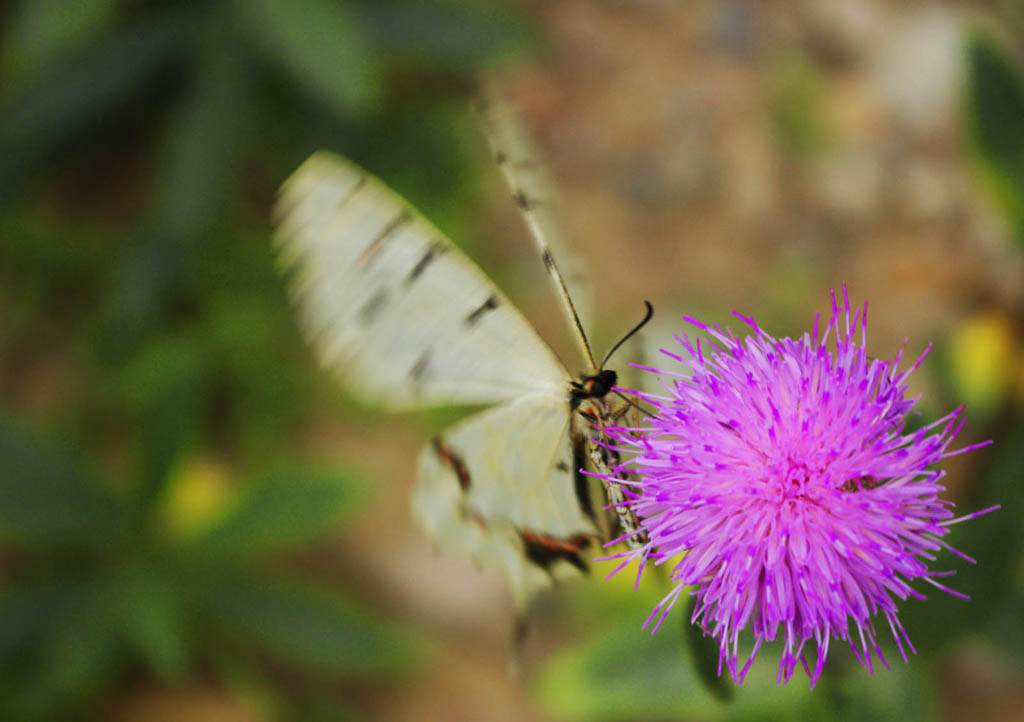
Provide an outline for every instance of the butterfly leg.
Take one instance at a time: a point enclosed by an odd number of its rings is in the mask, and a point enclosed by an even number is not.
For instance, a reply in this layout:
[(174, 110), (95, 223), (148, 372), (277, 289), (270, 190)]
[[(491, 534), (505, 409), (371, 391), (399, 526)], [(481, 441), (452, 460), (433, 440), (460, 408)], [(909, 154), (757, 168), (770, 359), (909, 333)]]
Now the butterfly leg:
[(586, 449), (595, 473), (599, 475), (605, 488), (610, 508), (614, 511), (620, 528), (630, 548), (636, 550), (647, 546), (648, 538), (633, 508), (627, 504), (628, 498), (623, 486), (611, 480), (613, 476), (621, 475), (621, 459), (617, 451), (609, 444), (604, 429), (604, 418), (600, 408), (596, 406), (580, 414), (588, 421), (590, 433), (586, 435)]

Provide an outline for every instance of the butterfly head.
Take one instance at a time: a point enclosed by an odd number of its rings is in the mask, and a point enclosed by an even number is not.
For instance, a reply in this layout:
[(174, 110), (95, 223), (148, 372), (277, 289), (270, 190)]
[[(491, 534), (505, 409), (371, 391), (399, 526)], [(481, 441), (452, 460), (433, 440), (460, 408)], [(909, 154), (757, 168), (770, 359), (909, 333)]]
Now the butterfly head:
[(582, 375), (580, 381), (572, 381), (570, 395), (572, 408), (576, 409), (580, 403), (588, 399), (601, 399), (616, 386), (618, 377), (615, 371), (603, 367), (617, 349), (626, 341), (639, 331), (650, 319), (653, 314), (653, 308), (649, 301), (645, 301), (646, 311), (644, 318), (609, 350), (602, 361), (598, 372), (593, 375)]
[(589, 399), (599, 399), (605, 396), (617, 384), (617, 374), (614, 370), (603, 369), (594, 375), (584, 375), (580, 381), (571, 383), (571, 401), (574, 409), (583, 401)]

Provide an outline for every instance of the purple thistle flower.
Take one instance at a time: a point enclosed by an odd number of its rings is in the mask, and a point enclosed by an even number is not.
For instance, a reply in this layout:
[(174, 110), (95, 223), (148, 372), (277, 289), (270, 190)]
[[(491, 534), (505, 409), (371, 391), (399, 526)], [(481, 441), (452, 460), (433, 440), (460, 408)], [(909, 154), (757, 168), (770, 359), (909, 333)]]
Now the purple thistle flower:
[[(871, 670), (872, 649), (884, 665), (872, 618), (883, 617), (905, 662), (904, 644), (915, 651), (897, 616), (897, 600), (925, 597), (910, 585), (919, 579), (943, 591), (966, 598), (935, 579), (950, 573), (930, 571), (927, 565), (941, 548), (974, 562), (942, 540), (949, 526), (993, 509), (954, 519), (952, 502), (939, 498), (945, 473), (934, 466), (945, 458), (987, 445), (987, 441), (954, 451), (946, 450), (965, 422), (963, 407), (912, 433), (904, 427), (917, 398), (906, 398), (907, 379), (926, 357), (930, 346), (907, 370), (898, 370), (906, 344), (891, 362), (866, 355), (866, 304), (852, 316), (845, 287), (842, 308), (832, 293), (833, 315), (821, 334), (817, 315), (813, 332), (796, 339), (771, 337), (751, 319), (735, 314), (754, 331), (742, 340), (730, 330), (683, 318), (713, 339), (704, 345), (684, 334), (675, 337), (690, 357), (662, 352), (684, 366), (684, 373), (646, 369), (674, 379), (663, 382), (668, 396), (643, 395), (656, 409), (643, 428), (617, 428), (612, 433), (630, 458), (619, 469), (638, 475), (638, 482), (611, 478), (627, 487), (627, 502), (642, 522), (643, 547), (610, 557), (624, 560), (611, 574), (638, 560), (638, 580), (646, 563), (671, 563), (674, 588), (655, 608), (643, 627), (655, 631), (684, 590), (696, 597), (691, 620), (719, 641), (719, 675), (724, 663), (739, 684), (764, 642), (781, 638), (783, 644), (777, 682), (787, 683), (800, 662), (815, 685), (833, 639), (848, 641), (859, 661)], [(745, 664), (739, 669), (739, 635), (749, 625), (755, 642)], [(804, 657), (808, 641), (818, 646), (813, 672)]]

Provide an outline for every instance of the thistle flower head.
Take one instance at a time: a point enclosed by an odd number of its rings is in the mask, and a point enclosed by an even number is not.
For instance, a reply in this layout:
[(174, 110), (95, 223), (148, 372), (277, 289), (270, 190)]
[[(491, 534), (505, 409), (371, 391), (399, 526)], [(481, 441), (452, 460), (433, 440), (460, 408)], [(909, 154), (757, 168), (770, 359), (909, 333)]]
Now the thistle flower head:
[[(897, 601), (924, 596), (910, 585), (917, 580), (962, 597), (938, 581), (926, 564), (943, 548), (969, 560), (942, 540), (955, 519), (951, 502), (941, 499), (943, 471), (935, 467), (942, 459), (986, 444), (950, 451), (949, 446), (966, 421), (961, 408), (916, 431), (907, 431), (907, 419), (917, 399), (906, 397), (907, 380), (929, 351), (900, 371), (903, 350), (886, 362), (865, 353), (867, 305), (853, 313), (844, 289), (842, 306), (832, 297), (833, 314), (822, 330), (816, 316), (814, 330), (797, 339), (774, 339), (749, 318), (734, 314), (752, 329), (747, 337), (685, 317), (706, 335), (708, 342), (682, 334), (676, 337), (687, 355), (663, 352), (681, 366), (659, 372), (668, 395), (647, 398), (656, 410), (641, 428), (618, 428), (612, 433), (628, 457), (620, 469), (638, 480), (610, 479), (625, 485), (628, 505), (641, 521), (643, 548), (615, 555), (625, 559), (616, 571), (633, 561), (670, 565), (674, 588), (655, 608), (645, 625), (655, 631), (684, 590), (695, 596), (692, 620), (719, 641), (719, 673), (724, 663), (739, 684), (764, 642), (781, 641), (778, 681), (787, 683), (799, 663), (816, 683), (833, 639), (847, 641), (870, 671), (872, 652), (885, 664), (877, 645), (875, 621), (889, 627), (903, 660), (913, 647), (897, 616)], [(750, 627), (753, 647), (740, 669), (740, 633)], [(812, 669), (805, 656), (808, 646), (818, 647)]]

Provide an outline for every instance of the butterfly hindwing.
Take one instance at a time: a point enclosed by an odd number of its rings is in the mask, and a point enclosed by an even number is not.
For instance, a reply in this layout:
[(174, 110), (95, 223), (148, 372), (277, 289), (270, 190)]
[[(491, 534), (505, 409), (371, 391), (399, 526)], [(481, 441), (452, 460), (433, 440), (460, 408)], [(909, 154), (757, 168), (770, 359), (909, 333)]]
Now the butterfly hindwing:
[(500, 401), (538, 393), (563, 393), (569, 374), (518, 311), (474, 263), (398, 195), (356, 165), (328, 152), (317, 152), (282, 187), (275, 210), (281, 261), (290, 274), (300, 320), (323, 365), (354, 395), (390, 410), (460, 403)]
[(535, 592), (557, 578), (585, 570), (591, 537), (598, 531), (581, 502), (577, 461), (573, 458), (568, 401), (541, 393), (491, 408), (463, 420), (424, 447), (418, 459), (416, 488), (413, 498), (414, 513), (430, 534), (442, 544), (461, 547), (482, 563), (504, 565), (516, 601), (523, 607)]

